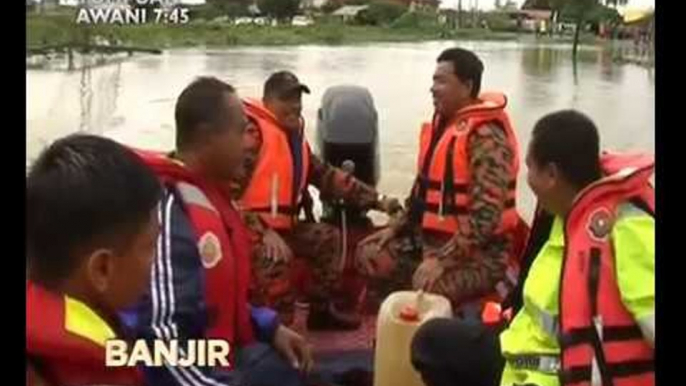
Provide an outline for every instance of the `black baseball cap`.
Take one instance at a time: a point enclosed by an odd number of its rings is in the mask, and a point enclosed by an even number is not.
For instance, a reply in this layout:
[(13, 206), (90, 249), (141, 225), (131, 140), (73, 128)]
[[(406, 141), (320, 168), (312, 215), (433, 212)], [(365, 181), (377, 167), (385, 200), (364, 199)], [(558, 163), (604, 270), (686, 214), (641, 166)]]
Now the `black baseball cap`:
[(274, 96), (281, 99), (281, 98), (293, 96), (297, 93), (299, 95), (304, 92), (305, 93), (310, 94), (310, 90), (308, 86), (300, 82), (298, 78), (292, 73), (288, 71), (280, 71), (272, 74), (265, 83), (263, 93), (264, 97)]

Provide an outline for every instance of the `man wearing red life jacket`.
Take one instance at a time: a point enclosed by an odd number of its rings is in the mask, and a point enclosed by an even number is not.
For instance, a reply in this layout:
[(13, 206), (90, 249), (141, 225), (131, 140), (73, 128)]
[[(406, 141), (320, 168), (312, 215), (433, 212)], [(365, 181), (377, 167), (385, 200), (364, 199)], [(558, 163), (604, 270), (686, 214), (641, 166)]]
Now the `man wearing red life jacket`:
[(152, 271), (152, 279), (149, 290), (137, 306), (126, 311), (127, 321), (136, 328), (140, 336), (148, 340), (181, 341), (180, 346), (193, 339), (222, 339), (230, 343), (231, 353), (229, 367), (192, 366), (145, 368), (146, 379), (150, 385), (222, 385), (299, 386), (304, 384), (303, 374), (310, 370), (312, 363), (309, 349), (302, 337), (280, 324), (275, 312), (266, 308), (251, 307), (248, 302), (251, 245), (240, 215), (221, 187), (233, 178), (239, 170), (242, 160), (242, 135), (247, 122), (240, 100), (233, 87), (215, 78), (199, 78), (184, 89), (176, 102), (176, 151), (169, 155), (140, 151), (139, 154), (163, 181), (164, 193), (158, 214), (162, 227)]
[(422, 374), (428, 386), (456, 384), (562, 386), (651, 386), (655, 384), (654, 370), (655, 254), (654, 193), (650, 180), (654, 167), (653, 156), (605, 153), (600, 158), (598, 132), (592, 121), (576, 111), (561, 111), (542, 118), (535, 126), (527, 158), (528, 182), (538, 199), (541, 209), (537, 211), (520, 279), (523, 284), (513, 295), (514, 318), (498, 336), (496, 329), (447, 319), (429, 323), (418, 330), (412, 345), (413, 364)]
[(238, 198), (257, 247), (253, 256), (255, 276), (253, 300), (276, 307), (284, 320), (292, 320), (295, 302), (295, 296), (291, 282), (292, 257), (303, 259), (313, 268), (315, 279), (310, 299), (309, 329), (354, 328), (360, 324), (358, 318), (341, 312), (330, 300), (332, 288), (341, 275), (343, 267), (340, 233), (336, 227), (328, 224), (297, 221), (299, 208), (307, 194), (307, 187), (311, 184), (318, 188), (323, 199), (344, 199), (362, 209), (374, 209), (388, 211), (401, 208), (397, 201), (381, 197), (374, 189), (341, 170), (326, 164), (312, 153), (304, 132), (304, 123), (302, 117), (302, 93), (309, 93), (309, 88), (301, 83), (293, 73), (283, 71), (272, 74), (266, 82), (262, 101), (244, 100), (245, 109), (251, 123), (246, 132), (245, 173), (235, 181), (233, 194)]
[(455, 309), (466, 315), (478, 312), (484, 299), (505, 298), (516, 277), (515, 241), (522, 224), (515, 207), (516, 182), (519, 165), (518, 146), (515, 133), (505, 109), (508, 100), (501, 93), (480, 93), (483, 64), (473, 52), (458, 48), (445, 50), (438, 58), (431, 90), (434, 102), (435, 114), (432, 122), (424, 124), (421, 130), (416, 182), (411, 192), (409, 213), (399, 222), (369, 237), (358, 245), (358, 259), (363, 270), (378, 282), (385, 285), (388, 292), (412, 286), (443, 295), (450, 299)]
[(133, 304), (149, 284), (151, 264), (159, 229), (156, 209), (162, 192), (157, 179), (132, 151), (108, 139), (86, 135), (73, 135), (56, 141), (44, 150), (32, 166), (26, 181), (27, 256), (28, 272), (26, 287), (26, 315), (27, 385), (84, 386), (94, 385), (137, 386), (143, 384), (143, 379), (135, 367), (106, 367), (105, 341), (109, 339), (132, 339), (120, 321), (116, 311)]

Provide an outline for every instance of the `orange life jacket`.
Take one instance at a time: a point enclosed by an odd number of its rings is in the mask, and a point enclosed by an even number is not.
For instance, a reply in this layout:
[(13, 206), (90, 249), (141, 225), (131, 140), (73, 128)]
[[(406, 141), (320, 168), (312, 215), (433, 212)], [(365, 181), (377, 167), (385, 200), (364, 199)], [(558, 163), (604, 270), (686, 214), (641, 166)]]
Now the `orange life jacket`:
[[(104, 338), (94, 333), (87, 328), (104, 323), (115, 333), (121, 329), (115, 317), (89, 316), (92, 310), (73, 309), (64, 295), (55, 294), (28, 280), (26, 286), (26, 343), (27, 357), (33, 369), (41, 379), (52, 385), (84, 386), (89, 385), (104, 384), (116, 386), (135, 386), (143, 384), (143, 378), (136, 367), (106, 367), (106, 355)], [(28, 379), (28, 385), (38, 384), (36, 379)]]
[(469, 212), (469, 189), (472, 182), (469, 162), (468, 143), (471, 133), (484, 124), (495, 123), (504, 129), (508, 143), (514, 155), (510, 170), (510, 179), (508, 187), (508, 194), (500, 224), (493, 235), (509, 234), (514, 241), (505, 278), (496, 285), (493, 293), (479, 298), (477, 302), (481, 306), (490, 301), (502, 302), (515, 285), (519, 268), (518, 259), (522, 244), (517, 240), (526, 238), (528, 227), (520, 217), (516, 210), (516, 180), (519, 167), (519, 151), (515, 133), (505, 109), (507, 102), (505, 95), (498, 93), (484, 93), (479, 96), (480, 103), (469, 106), (459, 111), (447, 125), (430, 155), (430, 147), (438, 128), (438, 118), (431, 123), (425, 123), (421, 130), (417, 177), (413, 190), (413, 205), (420, 209), (413, 208), (410, 212), (419, 213), (417, 220), (421, 221), (422, 229), (428, 231), (449, 237), (455, 234), (461, 226), (467, 226), (467, 216)]
[(654, 214), (654, 193), (649, 181), (654, 169), (653, 159), (649, 156), (634, 156), (622, 157), (605, 155), (604, 168), (612, 173), (587, 188), (579, 194), (565, 224), (565, 251), (560, 286), (560, 344), (562, 351), (561, 384), (579, 386), (654, 386), (654, 351), (645, 340), (637, 323), (623, 304), (616, 277), (615, 260), (610, 234), (619, 205), (641, 200)]
[(437, 128), (437, 119), (432, 123), (423, 124), (421, 132), (417, 179), (414, 192), (423, 207), (421, 221), (423, 230), (436, 231), (452, 235), (458, 231), (461, 217), (465, 217), (469, 209), (469, 190), (471, 183), (471, 177), (468, 153), (468, 140), (472, 132), (479, 127), (490, 122), (499, 124), (505, 131), (509, 145), (514, 155), (510, 170), (510, 179), (508, 189), (508, 195), (500, 225), (494, 233), (498, 234), (512, 232), (521, 221), (516, 209), (516, 181), (519, 168), (519, 149), (514, 131), (507, 114), (504, 109), (507, 102), (504, 94), (494, 93), (485, 93), (479, 96), (480, 103), (461, 109), (444, 130), (432, 154), (429, 154), (430, 145)]
[[(603, 174), (607, 176), (615, 174), (619, 172), (624, 168), (633, 165), (641, 165), (654, 162), (651, 155), (640, 153), (630, 154), (632, 153), (618, 153), (605, 150), (601, 156), (601, 167)], [(649, 183), (644, 185), (638, 193), (636, 197), (632, 198), (632, 203), (650, 214), (654, 216), (655, 200), (655, 193), (652, 184)]]
[(302, 128), (301, 133), (302, 138), (301, 149), (302, 165), (300, 184), (294, 188), (293, 154), (290, 147), (287, 135), (281, 127), (272, 113), (264, 107), (261, 102), (253, 100), (244, 100), (244, 105), (247, 116), (256, 122), (262, 136), (262, 144), (252, 177), (239, 202), (242, 209), (260, 213), (260, 217), (273, 228), (281, 230), (288, 230), (293, 226), (298, 214), (298, 204), (307, 185), (307, 174), (309, 170), (310, 149)]

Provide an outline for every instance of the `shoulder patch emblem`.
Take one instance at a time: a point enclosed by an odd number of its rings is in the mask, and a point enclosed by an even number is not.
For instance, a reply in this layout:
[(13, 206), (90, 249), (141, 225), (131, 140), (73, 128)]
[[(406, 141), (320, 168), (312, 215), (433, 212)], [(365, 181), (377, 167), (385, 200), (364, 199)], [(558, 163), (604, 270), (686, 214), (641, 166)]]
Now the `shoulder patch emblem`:
[(200, 239), (198, 243), (198, 248), (202, 263), (205, 268), (213, 268), (222, 258), (222, 251), (221, 244), (218, 237), (214, 233), (210, 232), (206, 232)]
[(607, 208), (600, 208), (593, 212), (590, 217), (588, 227), (589, 235), (594, 239), (600, 241), (605, 241), (610, 232), (612, 228), (613, 222), (613, 216)]

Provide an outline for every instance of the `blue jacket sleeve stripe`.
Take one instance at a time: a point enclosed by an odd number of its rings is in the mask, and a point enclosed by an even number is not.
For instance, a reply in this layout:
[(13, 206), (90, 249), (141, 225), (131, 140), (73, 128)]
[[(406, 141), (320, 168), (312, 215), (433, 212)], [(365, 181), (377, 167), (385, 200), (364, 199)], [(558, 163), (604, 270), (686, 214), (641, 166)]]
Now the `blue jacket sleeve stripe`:
[[(152, 315), (152, 329), (156, 338), (165, 340), (180, 339), (177, 325), (174, 320), (175, 312), (175, 301), (171, 244), (172, 207), (174, 202), (174, 195), (170, 194), (164, 205), (160, 205), (158, 217), (163, 229), (158, 239), (157, 250), (154, 263), (152, 268), (151, 287)], [(182, 367), (174, 367), (167, 365), (165, 366), (178, 384), (184, 386), (229, 386), (225, 383), (218, 382), (202, 372), (196, 366)], [(186, 357), (185, 351), (180, 349), (181, 356)]]

